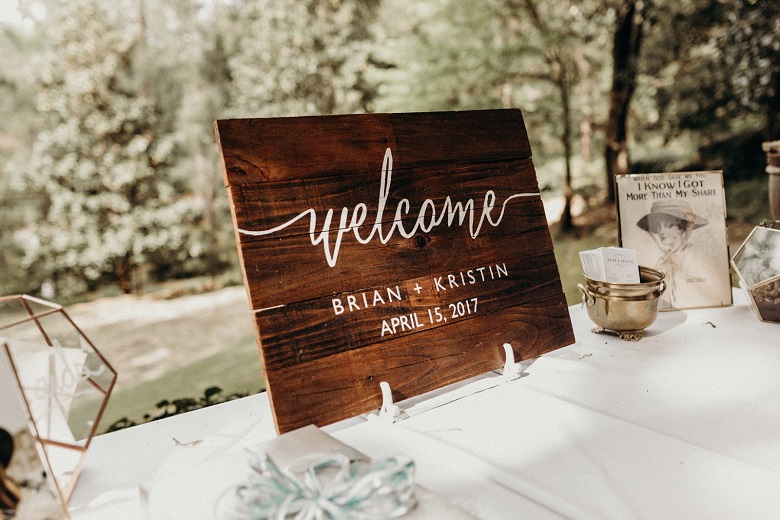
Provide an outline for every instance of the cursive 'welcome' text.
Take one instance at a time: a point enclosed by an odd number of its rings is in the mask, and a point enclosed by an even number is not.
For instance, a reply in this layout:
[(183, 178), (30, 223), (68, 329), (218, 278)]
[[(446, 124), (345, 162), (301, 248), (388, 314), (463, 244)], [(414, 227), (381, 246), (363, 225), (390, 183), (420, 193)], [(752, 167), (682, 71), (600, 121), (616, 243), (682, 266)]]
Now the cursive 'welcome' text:
[[(491, 190), (486, 190), (480, 215), (476, 216), (474, 199), (469, 199), (465, 202), (453, 202), (450, 196), (446, 197), (439, 210), (432, 199), (425, 199), (422, 203), (413, 224), (407, 229), (402, 220), (412, 212), (410, 200), (404, 198), (398, 202), (392, 223), (383, 224), (383, 217), (390, 192), (392, 176), (393, 161), (391, 149), (387, 148), (384, 156), (380, 179), (379, 194), (375, 221), (366, 235), (363, 226), (368, 214), (368, 206), (364, 203), (358, 203), (352, 208), (342, 207), (337, 230), (331, 230), (335, 210), (329, 209), (325, 215), (320, 232), (317, 228), (318, 215), (314, 208), (309, 208), (286, 222), (271, 229), (257, 231), (253, 230), (238, 229), (239, 233), (254, 236), (261, 236), (273, 234), (304, 218), (309, 217), (309, 234), (312, 245), (322, 245), (328, 265), (332, 268), (336, 265), (344, 235), (352, 232), (360, 244), (367, 244), (376, 237), (382, 244), (386, 244), (396, 232), (402, 237), (410, 238), (419, 232), (427, 233), (444, 223), (450, 228), (456, 221), (458, 226), (462, 226), (467, 219), (470, 236), (475, 240), (486, 222), (496, 228), (502, 221), (507, 203), (514, 198), (540, 196), (539, 192), (514, 194), (504, 199), (497, 216), (492, 215), (496, 205), (496, 194)], [(331, 244), (331, 231), (336, 233)]]

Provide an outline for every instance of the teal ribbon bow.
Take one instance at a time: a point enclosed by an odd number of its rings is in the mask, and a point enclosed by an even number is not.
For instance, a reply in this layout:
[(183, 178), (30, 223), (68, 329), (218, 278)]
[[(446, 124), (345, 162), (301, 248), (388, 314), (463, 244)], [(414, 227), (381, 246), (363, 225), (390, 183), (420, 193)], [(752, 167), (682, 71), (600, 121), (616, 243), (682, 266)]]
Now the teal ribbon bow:
[(234, 493), (229, 496), (222, 495), (232, 503), (217, 508), (224, 512), (220, 517), (226, 520), (283, 520), (291, 517), (297, 520), (375, 520), (397, 518), (411, 511), (416, 505), (413, 480), (415, 467), (411, 459), (404, 457), (392, 457), (373, 464), (339, 453), (323, 455), (315, 460), (299, 478), (290, 471), (280, 468), (265, 454), (251, 464), (252, 473), (244, 483), (232, 489)]

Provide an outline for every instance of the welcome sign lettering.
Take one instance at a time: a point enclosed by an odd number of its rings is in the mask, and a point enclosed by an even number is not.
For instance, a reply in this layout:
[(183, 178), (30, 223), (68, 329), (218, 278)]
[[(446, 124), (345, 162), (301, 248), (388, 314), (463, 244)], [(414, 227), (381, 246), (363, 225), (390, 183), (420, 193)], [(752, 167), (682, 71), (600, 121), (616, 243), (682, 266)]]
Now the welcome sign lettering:
[(267, 388), (280, 433), (313, 423), (322, 426), (381, 406), (380, 380), (389, 382), (396, 400), (408, 398), (503, 366), (503, 343), (510, 343), (519, 359), (533, 357), (574, 342), (522, 116), (518, 110), (484, 111), (219, 120), (216, 128), (245, 281), (254, 317)]

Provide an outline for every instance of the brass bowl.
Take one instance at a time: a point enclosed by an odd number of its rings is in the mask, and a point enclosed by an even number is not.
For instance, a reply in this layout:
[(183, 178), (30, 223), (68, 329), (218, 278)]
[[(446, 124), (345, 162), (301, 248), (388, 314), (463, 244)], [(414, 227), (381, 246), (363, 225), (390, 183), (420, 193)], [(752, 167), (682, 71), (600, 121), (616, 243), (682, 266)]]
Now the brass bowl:
[(633, 341), (641, 339), (643, 330), (654, 322), (657, 316), (659, 298), (666, 288), (663, 272), (639, 265), (640, 282), (632, 284), (610, 283), (586, 278), (586, 286), (580, 283), (577, 287), (583, 294), (583, 302), (590, 318), (598, 327), (593, 332), (614, 331), (621, 339)]

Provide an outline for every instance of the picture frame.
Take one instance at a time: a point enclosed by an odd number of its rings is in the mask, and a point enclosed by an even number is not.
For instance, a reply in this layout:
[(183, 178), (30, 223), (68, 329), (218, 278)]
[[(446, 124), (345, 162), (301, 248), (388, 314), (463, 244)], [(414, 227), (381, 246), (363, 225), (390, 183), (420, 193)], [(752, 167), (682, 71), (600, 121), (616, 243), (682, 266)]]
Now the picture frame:
[(754, 228), (732, 258), (731, 263), (733, 270), (737, 276), (740, 286), (750, 299), (751, 307), (760, 320), (767, 322), (780, 323), (780, 221), (766, 221)]
[(726, 216), (725, 194), (722, 170), (709, 171), (616, 175), (616, 193), (619, 230), (619, 242), (622, 247), (636, 250), (639, 264), (659, 270), (665, 274), (666, 290), (659, 303), (659, 310), (672, 310), (694, 308), (727, 306), (733, 304)]

